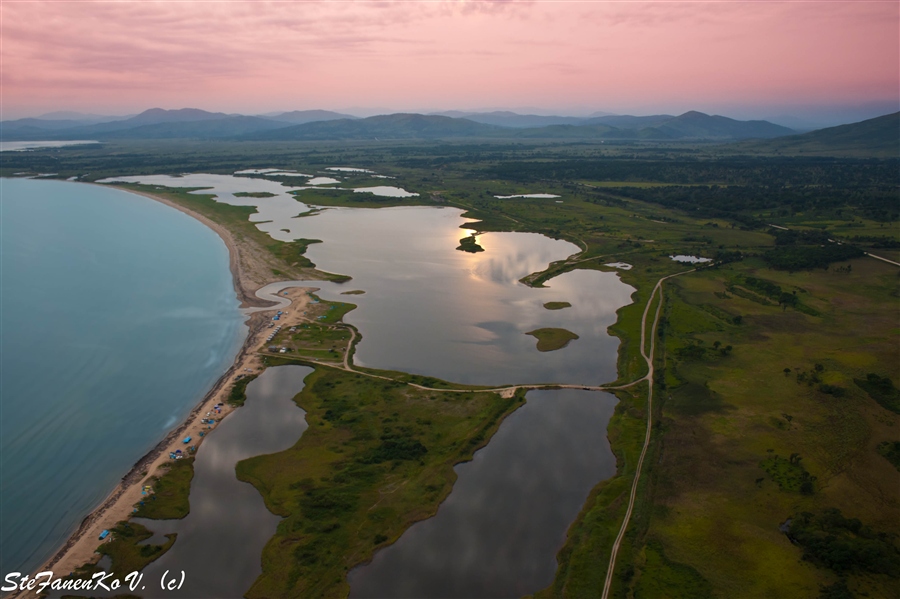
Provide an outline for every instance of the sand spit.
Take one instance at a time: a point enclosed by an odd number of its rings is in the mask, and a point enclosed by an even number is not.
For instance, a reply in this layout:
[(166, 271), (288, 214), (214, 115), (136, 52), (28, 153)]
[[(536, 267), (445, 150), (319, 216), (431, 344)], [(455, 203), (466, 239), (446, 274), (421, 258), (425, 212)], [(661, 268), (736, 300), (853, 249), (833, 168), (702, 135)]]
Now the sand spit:
[[(262, 254), (264, 250), (234, 237), (230, 231), (206, 217), (164, 198), (147, 193), (125, 190), (161, 202), (195, 218), (215, 231), (224, 241), (228, 249), (235, 290), (248, 316), (248, 335), (233, 364), (216, 382), (185, 420), (133, 466), (105, 500), (89, 514), (61, 548), (36, 571), (53, 571), (56, 576), (64, 576), (86, 563), (100, 559), (96, 551), (100, 543), (99, 534), (105, 529), (110, 529), (133, 513), (134, 506), (141, 500), (142, 486), (149, 483), (151, 476), (163, 474), (159, 467), (170, 462), (169, 453), (186, 447), (182, 440), (189, 435), (193, 438), (190, 445), (201, 446), (203, 438), (198, 433), (207, 428), (199, 422), (219, 403), (224, 404), (219, 418), (224, 418), (236, 409), (226, 403), (233, 383), (239, 375), (257, 374), (264, 368), (258, 352), (265, 344), (270, 331), (271, 315), (278, 307), (257, 297), (255, 290), (273, 282), (270, 267)], [(309, 301), (308, 288), (295, 287), (278, 292), (292, 303), (278, 323), (284, 326), (292, 326), (303, 321), (303, 313)], [(25, 596), (17, 593), (9, 597)]]

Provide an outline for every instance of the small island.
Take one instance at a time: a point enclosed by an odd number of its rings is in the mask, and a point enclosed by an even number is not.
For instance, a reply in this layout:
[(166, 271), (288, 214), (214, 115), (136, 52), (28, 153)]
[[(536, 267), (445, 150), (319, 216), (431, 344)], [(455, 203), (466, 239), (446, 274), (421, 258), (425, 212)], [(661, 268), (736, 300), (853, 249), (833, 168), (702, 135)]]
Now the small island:
[(557, 328), (542, 328), (533, 331), (527, 332), (526, 335), (531, 335), (537, 338), (537, 347), (538, 351), (545, 352), (554, 351), (566, 347), (570, 341), (578, 339), (578, 335), (565, 329)]
[(352, 291), (347, 291), (340, 293), (343, 295), (358, 295), (365, 294), (365, 290), (350, 290)]
[(471, 236), (467, 237), (460, 240), (460, 245), (455, 249), (462, 251), (473, 253), (481, 252), (485, 249), (477, 243), (476, 237), (473, 235)]
[(237, 197), (262, 198), (275, 197), (275, 194), (268, 192), (235, 192), (233, 195)]
[(543, 303), (543, 307), (548, 310), (559, 310), (571, 307), (571, 303), (562, 301), (555, 301), (551, 302)]

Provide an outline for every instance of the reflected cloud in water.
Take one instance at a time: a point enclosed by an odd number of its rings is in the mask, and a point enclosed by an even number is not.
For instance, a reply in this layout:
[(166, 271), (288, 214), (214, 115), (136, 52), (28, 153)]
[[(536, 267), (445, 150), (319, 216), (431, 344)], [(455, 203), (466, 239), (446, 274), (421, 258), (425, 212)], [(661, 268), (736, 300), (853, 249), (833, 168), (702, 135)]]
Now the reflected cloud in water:
[(517, 597), (538, 591), (551, 583), (556, 569), (556, 553), (565, 541), (566, 532), (596, 482), (615, 473), (615, 461), (604, 432), (617, 400), (609, 394), (571, 390), (529, 392), (526, 405), (506, 419), (487, 447), (476, 453), (473, 461), (455, 467), (459, 477), (452, 492), (433, 518), (413, 525), (395, 544), (378, 552), (371, 563), (350, 572), (351, 597)]

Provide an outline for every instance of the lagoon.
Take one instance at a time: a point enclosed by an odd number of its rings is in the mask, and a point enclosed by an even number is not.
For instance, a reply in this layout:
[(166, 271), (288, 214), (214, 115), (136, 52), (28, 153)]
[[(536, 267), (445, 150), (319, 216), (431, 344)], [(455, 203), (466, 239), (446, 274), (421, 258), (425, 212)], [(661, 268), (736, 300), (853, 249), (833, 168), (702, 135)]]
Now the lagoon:
[[(274, 238), (284, 241), (302, 238), (323, 240), (309, 247), (306, 254), (320, 269), (353, 277), (348, 284), (315, 281), (273, 283), (257, 295), (274, 294), (286, 286), (318, 287), (321, 298), (357, 304), (344, 318), (362, 334), (353, 359), (356, 365), (428, 375), (469, 384), (556, 383), (596, 385), (615, 380), (618, 340), (606, 331), (617, 319), (616, 310), (630, 302), (633, 289), (612, 272), (577, 270), (552, 278), (545, 288), (530, 288), (519, 279), (580, 251), (577, 245), (532, 233), (486, 233), (475, 236), (485, 251), (475, 254), (455, 250), (460, 238), (470, 235), (460, 209), (418, 206), (373, 209), (328, 208), (297, 218), (308, 207), (279, 189), (281, 196), (262, 198), (234, 197), (234, 191), (273, 191), (272, 182), (215, 175), (187, 175), (183, 177), (135, 177), (128, 180), (160, 185), (194, 187), (205, 179), (215, 200), (257, 207), (250, 220)], [(425, 562), (444, 564), (458, 573), (453, 592), (486, 596), (535, 592), (552, 580), (556, 553), (564, 541), (566, 531), (593, 485), (613, 473), (615, 463), (604, 434), (616, 399), (604, 393), (559, 390), (529, 393), (525, 406), (511, 416), (471, 464), (458, 465), (459, 480), (436, 517), (413, 527), (393, 546), (378, 553), (371, 565), (360, 568), (350, 577), (354, 595), (435, 595), (445, 579)], [(526, 332), (543, 327), (568, 329), (579, 336), (579, 341), (555, 352), (539, 352)], [(214, 534), (209, 526), (192, 530), (193, 544)], [(408, 590), (390, 587), (402, 572), (413, 586)], [(545, 302), (570, 302), (567, 310), (546, 311)], [(245, 550), (244, 560), (258, 560), (258, 550)], [(486, 556), (501, 547), (505, 552), (492, 563)], [(215, 556), (205, 556), (207, 568), (215, 568)], [(364, 290), (363, 295), (341, 295), (348, 290)], [(195, 481), (191, 494), (203, 492)], [(231, 418), (241, 421), (240, 411)]]
[(557, 567), (556, 554), (565, 542), (567, 529), (577, 515), (596, 482), (614, 475), (616, 464), (604, 431), (618, 401), (610, 394), (567, 389), (528, 392), (526, 404), (508, 417), (486, 447), (476, 452), (472, 461), (455, 467), (459, 477), (452, 492), (433, 518), (415, 524), (394, 544), (378, 552), (371, 563), (352, 570), (348, 578), (353, 598), (374, 597), (451, 597), (486, 598), (524, 596), (550, 585)]
[[(487, 233), (476, 237), (485, 251), (475, 254), (455, 250), (461, 238), (469, 235), (461, 209), (419, 206), (404, 206), (377, 209), (329, 208), (300, 217), (310, 209), (287, 192), (295, 189), (271, 181), (212, 174), (190, 174), (179, 177), (161, 176), (121, 177), (114, 179), (170, 187), (206, 187), (199, 191), (227, 204), (256, 207), (249, 219), (276, 240), (319, 239), (323, 242), (311, 245), (305, 254), (319, 269), (352, 277), (352, 288), (367, 292), (352, 299), (359, 307), (344, 318), (363, 333), (354, 358), (359, 365), (433, 376), (454, 382), (495, 385), (514, 383), (563, 383), (596, 385), (616, 379), (617, 340), (606, 329), (615, 322), (617, 309), (629, 303), (634, 289), (609, 272), (579, 269), (554, 278), (543, 288), (530, 288), (518, 280), (580, 250), (573, 244), (534, 233)], [(579, 335), (578, 345), (547, 353), (538, 352), (527, 332), (541, 328), (563, 328)], [(322, 284), (325, 299), (345, 301), (346, 286)], [(542, 308), (547, 301), (567, 301), (574, 307), (553, 313)], [(277, 195), (265, 198), (235, 197), (234, 192), (266, 191)]]
[(4, 141), (0, 142), (0, 152), (7, 151), (25, 151), (34, 149), (49, 148), (59, 148), (68, 146), (97, 144), (101, 142), (90, 140), (73, 140), (71, 141)]
[(177, 591), (163, 591), (154, 586), (148, 588), (143, 597), (210, 599), (240, 598), (261, 572), (260, 556), (264, 546), (274, 534), (281, 518), (268, 511), (261, 496), (250, 484), (238, 481), (235, 475), (236, 464), (243, 459), (287, 449), (297, 441), (307, 427), (304, 413), (292, 399), (303, 389), (305, 377), (314, 370), (304, 366), (288, 365), (268, 369), (246, 387), (246, 404), (235, 414), (224, 420), (199, 448), (196, 456), (190, 498), (190, 512), (183, 520), (164, 520), (134, 519), (156, 533), (149, 543), (164, 542), (164, 534), (178, 533), (177, 541), (167, 553), (144, 569), (146, 579), (158, 580), (166, 570), (184, 570), (188, 573), (183, 587)]

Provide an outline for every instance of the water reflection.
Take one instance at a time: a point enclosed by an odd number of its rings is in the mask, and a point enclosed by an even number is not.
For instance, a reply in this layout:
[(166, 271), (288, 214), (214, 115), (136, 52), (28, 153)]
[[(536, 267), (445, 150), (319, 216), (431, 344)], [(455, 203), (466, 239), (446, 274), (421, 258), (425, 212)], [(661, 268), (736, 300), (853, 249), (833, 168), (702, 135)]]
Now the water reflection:
[[(577, 251), (577, 246), (532, 233), (487, 233), (478, 238), (486, 251), (474, 254), (453, 250), (464, 233), (459, 210), (422, 207), (400, 207), (375, 210), (332, 209), (298, 221), (292, 234), (324, 241), (309, 247), (307, 254), (321, 269), (353, 276), (352, 287), (365, 290), (365, 296), (340, 296), (348, 287), (320, 284), (323, 298), (355, 303), (359, 307), (344, 318), (363, 332), (353, 360), (359, 365), (425, 374), (457, 382), (489, 384), (553, 382), (596, 385), (616, 378), (615, 363), (618, 341), (606, 332), (616, 320), (616, 309), (629, 303), (633, 288), (622, 283), (615, 273), (579, 270), (552, 279), (546, 288), (529, 288), (517, 280)], [(544, 327), (564, 327), (581, 337), (567, 348), (542, 354), (525, 332)], [(547, 301), (568, 301), (572, 308), (550, 312), (542, 307)]]
[[(299, 227), (298, 216), (309, 211), (309, 206), (297, 200), (291, 193), (311, 189), (321, 189), (320, 184), (339, 183), (336, 179), (325, 177), (315, 177), (302, 186), (288, 186), (277, 180), (201, 173), (192, 173), (179, 176), (160, 175), (115, 177), (99, 180), (98, 183), (112, 183), (121, 182), (179, 188), (200, 188), (190, 193), (201, 195), (212, 195), (216, 201), (230, 205), (256, 208), (256, 213), (250, 215), (249, 221), (261, 224), (257, 227), (270, 234), (273, 238), (283, 241), (291, 241), (301, 238), (294, 230)], [(397, 187), (385, 186), (376, 186), (351, 189), (355, 192), (371, 194), (384, 197), (406, 198), (420, 195)], [(237, 173), (260, 174), (267, 176), (310, 177), (306, 174), (282, 171), (272, 172), (268, 169), (248, 169)], [(272, 195), (262, 198), (235, 195), (264, 192)]]
[(379, 552), (370, 564), (350, 572), (351, 597), (517, 597), (538, 591), (551, 583), (556, 569), (556, 553), (565, 542), (566, 532), (596, 482), (614, 474), (615, 462), (604, 432), (617, 400), (612, 395), (574, 390), (530, 391), (526, 405), (506, 419), (487, 447), (476, 453), (473, 461), (455, 467), (459, 477), (450, 496), (440, 507), (436, 516), (411, 527), (397, 543)]
[[(97, 181), (100, 183), (125, 182), (181, 188), (202, 188), (192, 193), (203, 195), (213, 195), (217, 201), (234, 206), (256, 207), (257, 212), (250, 215), (250, 222), (274, 221), (276, 223), (283, 223), (310, 209), (306, 205), (296, 200), (289, 192), (301, 188), (285, 186), (278, 181), (264, 179), (200, 173), (180, 176), (161, 175), (116, 177)], [(260, 198), (235, 196), (236, 193), (250, 193), (252, 192), (264, 192), (272, 194), (272, 197)]]
[[(368, 292), (353, 299), (360, 307), (345, 318), (364, 334), (354, 359), (360, 365), (431, 375), (452, 381), (487, 384), (555, 382), (596, 385), (616, 378), (615, 359), (618, 341), (605, 332), (616, 320), (615, 310), (629, 303), (633, 288), (622, 283), (614, 273), (578, 270), (554, 278), (545, 289), (532, 289), (518, 283), (519, 279), (579, 251), (573, 244), (532, 233), (488, 233), (477, 237), (485, 252), (474, 254), (453, 250), (467, 231), (459, 209), (418, 206), (375, 209), (334, 208), (300, 218), (296, 217), (308, 208), (286, 192), (293, 189), (272, 181), (220, 175), (193, 174), (180, 177), (158, 176), (126, 177), (119, 179), (171, 186), (211, 188), (197, 193), (214, 193), (218, 202), (257, 207), (250, 219), (276, 240), (319, 239), (324, 243), (311, 245), (306, 254), (320, 269), (352, 276), (354, 287)], [(554, 352), (540, 353), (525, 332), (542, 327), (563, 327), (579, 335), (578, 343)], [(568, 301), (573, 308), (550, 312), (541, 307), (546, 301)], [(266, 198), (235, 197), (237, 191), (266, 191), (276, 195)], [(327, 299), (347, 300), (334, 294)]]
[[(530, 233), (486, 233), (477, 237), (485, 252), (474, 254), (454, 250), (467, 231), (458, 208), (401, 207), (374, 210), (335, 208), (297, 219), (305, 207), (276, 182), (211, 175), (192, 175), (163, 184), (212, 187), (221, 202), (258, 207), (251, 220), (274, 238), (284, 241), (302, 238), (323, 240), (309, 247), (306, 255), (322, 270), (353, 276), (349, 285), (320, 282), (294, 284), (319, 287), (321, 298), (358, 304), (344, 319), (363, 333), (353, 360), (358, 365), (429, 375), (456, 382), (480, 384), (533, 383), (601, 384), (615, 379), (618, 340), (606, 332), (616, 320), (616, 309), (628, 304), (634, 290), (609, 271), (575, 270), (554, 278), (543, 288), (530, 288), (517, 281), (579, 251), (573, 244)], [(354, 596), (511, 596), (534, 592), (551, 582), (555, 568), (555, 554), (564, 541), (566, 531), (593, 486), (614, 472), (615, 462), (604, 435), (615, 401), (610, 395), (563, 390), (530, 393), (527, 405), (507, 419), (489, 445), (469, 464), (458, 466), (460, 478), (436, 517), (412, 527), (394, 546), (378, 554), (372, 564), (350, 575)], [(186, 596), (224, 596), (245, 590), (259, 569), (258, 555), (278, 520), (266, 511), (254, 489), (241, 486), (249, 495), (221, 514), (232, 518), (227, 527), (241, 531), (229, 541), (201, 519), (151, 571), (155, 573), (192, 558), (201, 570), (211, 557), (228, 554), (228, 561), (217, 562), (212, 580), (199, 579)], [(548, 327), (566, 328), (580, 338), (561, 350), (541, 353), (527, 331)], [(235, 198), (237, 190), (277, 192), (272, 198)], [(566, 310), (546, 310), (542, 305), (555, 300), (572, 304)], [(253, 504), (259, 513), (243, 515), (235, 518), (240, 506)], [(221, 492), (211, 491), (209, 512), (215, 511)], [(259, 293), (275, 293), (287, 285), (278, 282)], [(340, 295), (350, 289), (365, 290), (365, 295)], [(240, 432), (240, 442), (262, 430)], [(140, 177), (144, 183), (164, 178)]]
[(235, 469), (237, 462), (249, 457), (280, 451), (291, 447), (306, 429), (305, 414), (291, 399), (303, 389), (303, 380), (313, 369), (301, 366), (282, 366), (268, 369), (247, 387), (247, 400), (245, 406), (223, 421), (198, 450), (190, 496), (191, 512), (184, 520), (165, 521), (134, 519), (155, 532), (157, 540), (165, 533), (178, 532), (178, 540), (165, 555), (144, 570), (146, 580), (156, 581), (167, 570), (186, 571), (185, 583), (180, 591), (162, 591), (150, 584), (142, 594), (145, 598), (159, 597), (210, 598), (240, 598), (261, 572), (260, 556), (264, 545), (274, 534), (280, 518), (267, 510), (259, 493), (250, 485), (236, 480)]

